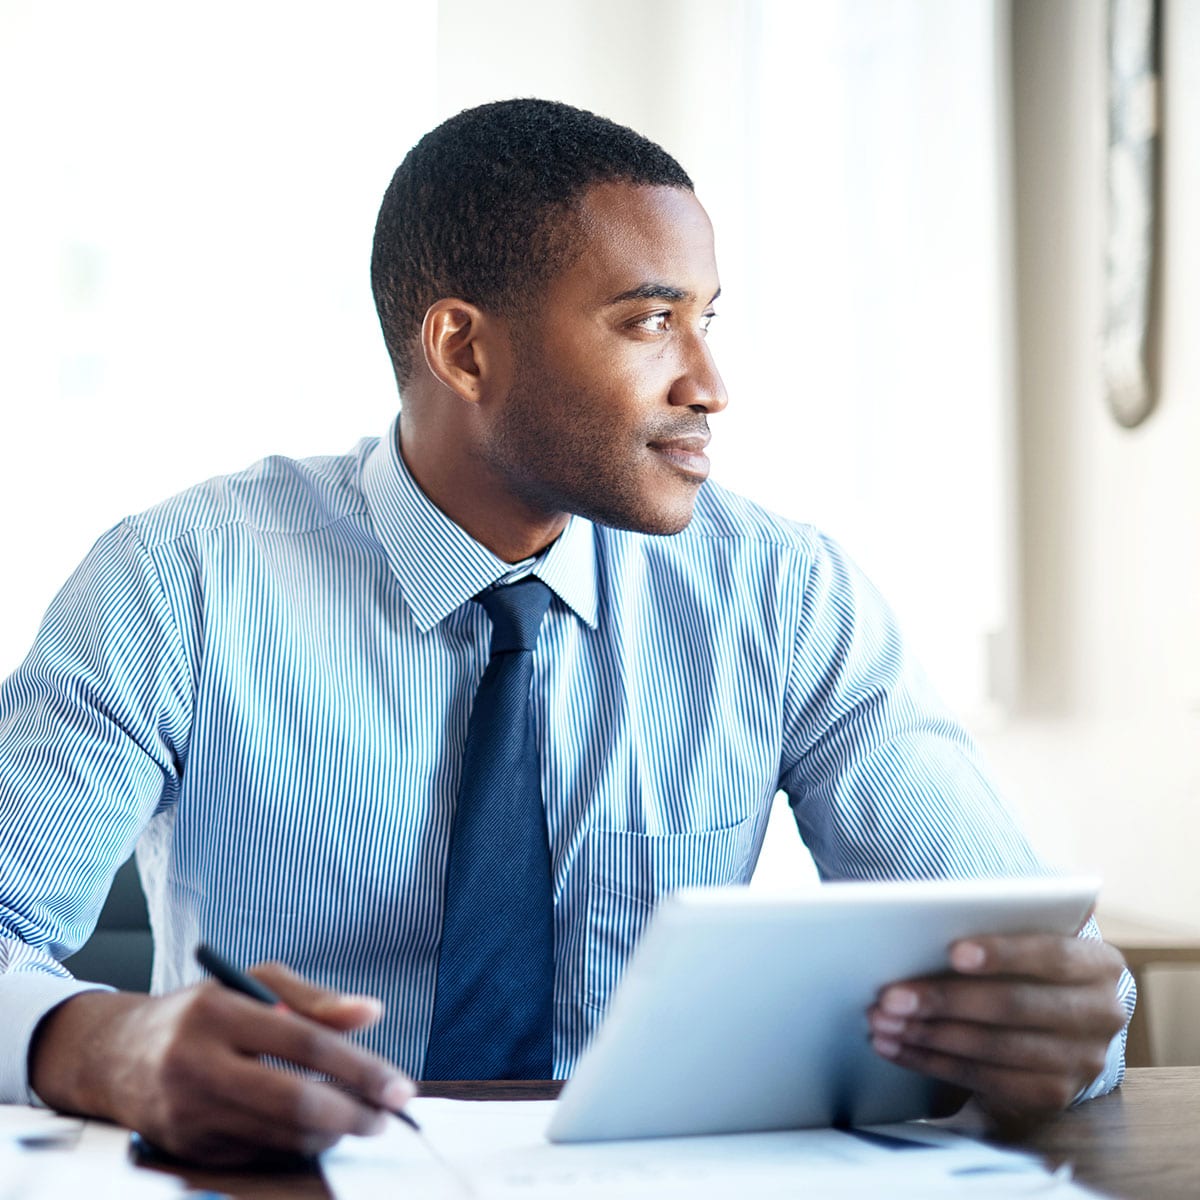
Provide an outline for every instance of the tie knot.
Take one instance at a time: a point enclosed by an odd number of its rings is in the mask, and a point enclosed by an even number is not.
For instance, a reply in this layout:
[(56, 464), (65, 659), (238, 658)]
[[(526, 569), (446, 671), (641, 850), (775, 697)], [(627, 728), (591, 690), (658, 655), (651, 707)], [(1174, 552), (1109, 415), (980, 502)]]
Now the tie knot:
[(491, 655), (509, 651), (530, 651), (534, 649), (541, 623), (549, 605), (551, 594), (549, 587), (537, 578), (531, 576), (511, 584), (496, 588), (481, 594), (475, 598), (489, 614), (493, 627), (491, 646)]

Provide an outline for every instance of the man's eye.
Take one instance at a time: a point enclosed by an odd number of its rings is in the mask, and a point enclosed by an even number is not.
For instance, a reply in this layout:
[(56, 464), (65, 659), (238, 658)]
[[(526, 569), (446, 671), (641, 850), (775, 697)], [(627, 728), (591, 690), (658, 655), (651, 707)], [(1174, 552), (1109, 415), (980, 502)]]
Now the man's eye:
[[(669, 331), (671, 327), (672, 315), (669, 311), (653, 313), (639, 319), (634, 323), (635, 327), (652, 332), (660, 333)], [(717, 314), (713, 312), (706, 312), (701, 317), (699, 327), (701, 334), (707, 334)]]
[(654, 332), (663, 332), (667, 330), (670, 318), (670, 314), (666, 312), (656, 312), (638, 320), (636, 326)]

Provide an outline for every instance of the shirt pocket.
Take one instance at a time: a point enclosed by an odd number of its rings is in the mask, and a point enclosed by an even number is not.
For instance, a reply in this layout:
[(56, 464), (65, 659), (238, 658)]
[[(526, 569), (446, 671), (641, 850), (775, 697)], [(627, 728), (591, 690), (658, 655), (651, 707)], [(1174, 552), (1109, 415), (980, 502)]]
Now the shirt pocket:
[(603, 1009), (656, 904), (675, 889), (692, 886), (747, 884), (753, 869), (753, 852), (758, 819), (752, 815), (729, 827), (684, 834), (654, 835), (621, 831), (593, 830), (586, 836), (588, 871), (584, 985), (584, 1004)]

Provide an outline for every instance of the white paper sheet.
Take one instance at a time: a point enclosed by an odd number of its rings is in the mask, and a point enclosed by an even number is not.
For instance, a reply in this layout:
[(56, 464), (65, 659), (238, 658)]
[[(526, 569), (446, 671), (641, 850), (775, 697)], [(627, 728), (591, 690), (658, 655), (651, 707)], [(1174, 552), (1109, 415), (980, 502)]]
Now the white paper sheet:
[(47, 1110), (18, 1106), (0, 1106), (0, 1200), (149, 1200), (170, 1200), (182, 1196), (186, 1188), (178, 1178), (158, 1172), (138, 1169), (127, 1160), (129, 1133), (117, 1127), (60, 1116)]
[(938, 1197), (1085, 1196), (1064, 1174), (1050, 1175), (1034, 1157), (985, 1145), (920, 1123), (882, 1127), (877, 1131), (918, 1146), (872, 1141), (841, 1131), (823, 1129), (723, 1136), (561, 1145), (551, 1145), (543, 1137), (554, 1102), (468, 1102), (417, 1098), (409, 1109), (424, 1131), (420, 1136), (396, 1120), (380, 1138), (347, 1138), (322, 1158), (327, 1181), (337, 1200), (461, 1200), (545, 1200), (567, 1196), (583, 1200), (711, 1200), (751, 1196), (765, 1200), (814, 1200), (887, 1195), (890, 1200), (934, 1200)]

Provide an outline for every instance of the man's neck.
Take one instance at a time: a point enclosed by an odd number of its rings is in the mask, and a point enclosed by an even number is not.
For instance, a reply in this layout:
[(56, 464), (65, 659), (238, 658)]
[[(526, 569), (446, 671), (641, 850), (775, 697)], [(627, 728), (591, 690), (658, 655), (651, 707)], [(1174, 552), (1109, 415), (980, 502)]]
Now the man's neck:
[(446, 443), (448, 439), (421, 439), (406, 424), (402, 415), (397, 431), (399, 452), (413, 480), (431, 502), (468, 534), (503, 561), (517, 563), (539, 554), (559, 537), (569, 521), (569, 514), (548, 514), (535, 511), (499, 486), (489, 486), (486, 469), (480, 465), (463, 461), (459, 456), (428, 452), (432, 442)]

